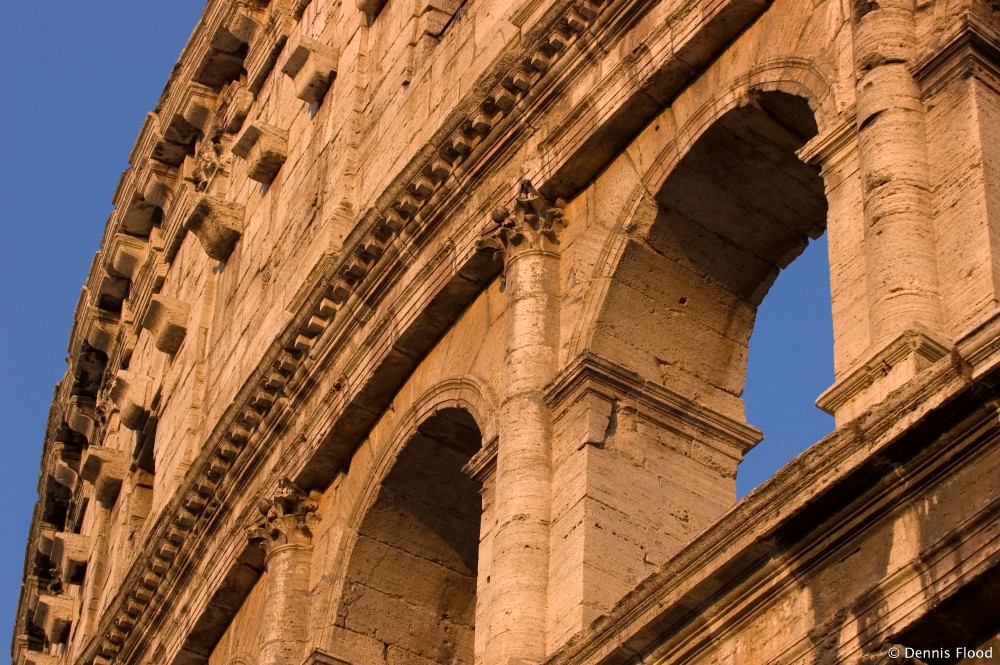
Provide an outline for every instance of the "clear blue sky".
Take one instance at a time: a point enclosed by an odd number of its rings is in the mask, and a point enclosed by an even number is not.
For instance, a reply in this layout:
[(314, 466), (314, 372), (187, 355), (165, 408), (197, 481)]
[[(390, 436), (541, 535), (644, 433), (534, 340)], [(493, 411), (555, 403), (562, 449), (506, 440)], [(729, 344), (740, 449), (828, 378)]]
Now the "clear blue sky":
[[(0, 553), (0, 648), (7, 648), (21, 578), (27, 530), (35, 500), (43, 432), (54, 385), (65, 371), (66, 347), (76, 301), (111, 208), (110, 199), (146, 112), (153, 109), (169, 73), (205, 3), (196, 0), (103, 0), (93, 3), (63, 2), (6, 2), (0, 34), (0, 312), (0, 413), (3, 419), (3, 467), (0, 473), (3, 501)], [(781, 465), (831, 429), (831, 421), (811, 403), (832, 382), (830, 317), (825, 243), (815, 243), (778, 281), (765, 301), (752, 342), (747, 392), (749, 420), (769, 435), (741, 468), (738, 484), (741, 496), (772, 474)]]

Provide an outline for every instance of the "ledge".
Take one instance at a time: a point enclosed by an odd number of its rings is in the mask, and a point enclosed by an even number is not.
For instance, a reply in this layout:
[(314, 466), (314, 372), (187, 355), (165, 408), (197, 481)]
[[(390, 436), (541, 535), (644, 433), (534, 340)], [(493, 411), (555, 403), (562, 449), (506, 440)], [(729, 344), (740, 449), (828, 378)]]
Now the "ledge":
[[(608, 401), (624, 398), (640, 407), (640, 416), (652, 417), (683, 436), (690, 437), (696, 432), (703, 434), (698, 441), (737, 461), (762, 439), (762, 433), (758, 429), (707, 408), (659, 384), (643, 379), (638, 373), (585, 351), (573, 361), (547, 387), (546, 400), (554, 412), (554, 418), (559, 419), (570, 406), (589, 391)], [(605, 421), (598, 432), (598, 440), (602, 440), (606, 425)]]

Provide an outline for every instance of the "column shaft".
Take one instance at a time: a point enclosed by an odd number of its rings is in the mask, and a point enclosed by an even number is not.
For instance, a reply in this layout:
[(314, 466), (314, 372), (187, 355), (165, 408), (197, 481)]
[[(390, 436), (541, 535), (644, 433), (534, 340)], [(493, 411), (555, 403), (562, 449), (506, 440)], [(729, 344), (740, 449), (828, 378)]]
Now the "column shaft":
[(552, 223), (552, 210), (526, 182), (518, 199), (517, 222), (511, 222), (510, 242), (506, 244), (507, 335), (504, 374), (506, 389), (501, 411), (496, 473), (496, 502), (497, 528), (494, 543), (494, 605), (489, 611), (492, 630), (487, 646), (486, 663), (503, 665), (541, 662), (545, 656), (549, 546), (552, 425), (550, 411), (544, 399), (544, 389), (554, 376), (557, 367), (559, 263)]
[(859, 77), (858, 90), (859, 163), (864, 191), (865, 245), (872, 345), (877, 349), (898, 336), (914, 322), (933, 330), (940, 330), (941, 317), (933, 219), (931, 211), (924, 110), (918, 86), (908, 67), (915, 54), (916, 44), (912, 0), (890, 0), (873, 3), (860, 3), (854, 26), (854, 54)]

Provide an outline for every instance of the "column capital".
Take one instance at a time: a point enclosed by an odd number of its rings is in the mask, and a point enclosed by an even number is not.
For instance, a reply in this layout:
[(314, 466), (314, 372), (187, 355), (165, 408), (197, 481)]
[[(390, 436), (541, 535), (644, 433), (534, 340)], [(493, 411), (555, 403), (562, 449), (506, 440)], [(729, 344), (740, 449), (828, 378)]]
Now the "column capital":
[(482, 234), (477, 244), (477, 250), (500, 256), (506, 268), (512, 258), (519, 254), (534, 250), (555, 253), (559, 243), (559, 235), (565, 225), (562, 209), (549, 201), (535, 188), (529, 180), (523, 180), (513, 206), (513, 212), (506, 207), (500, 206), (494, 209), (491, 215), (491, 225)]
[(249, 539), (259, 544), (267, 555), (285, 545), (310, 546), (312, 537), (312, 527), (317, 520), (315, 513), (318, 508), (319, 493), (314, 491), (307, 493), (288, 479), (280, 481), (278, 489), (270, 499), (264, 499), (259, 502), (258, 507), (262, 517), (247, 533)]

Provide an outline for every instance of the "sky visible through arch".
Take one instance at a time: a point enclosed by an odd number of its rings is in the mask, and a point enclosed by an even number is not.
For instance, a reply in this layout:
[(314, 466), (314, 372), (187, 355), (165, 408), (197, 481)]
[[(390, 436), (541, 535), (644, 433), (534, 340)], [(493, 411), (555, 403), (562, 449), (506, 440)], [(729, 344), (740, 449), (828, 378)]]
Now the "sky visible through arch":
[[(4, 424), (0, 483), (4, 504), (0, 550), (0, 641), (10, 636), (22, 573), (28, 526), (35, 501), (44, 428), (55, 384), (65, 371), (66, 348), (76, 302), (111, 209), (111, 198), (146, 113), (154, 108), (168, 76), (205, 4), (198, 0), (102, 0), (98, 2), (7, 2), (0, 28), (0, 366), (0, 411)], [(832, 344), (825, 239), (820, 239), (782, 274), (763, 303), (752, 341), (746, 395), (748, 419), (768, 435), (740, 469), (737, 494), (744, 495), (792, 457), (831, 430), (833, 422), (811, 404), (832, 381)]]

